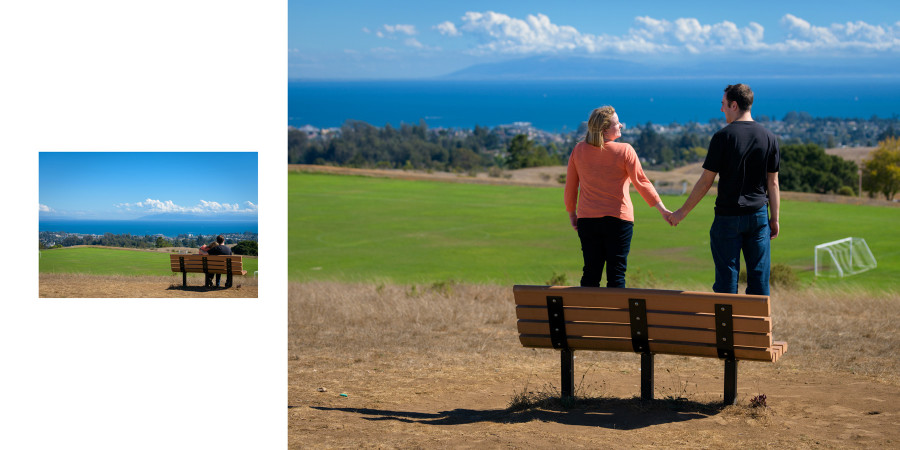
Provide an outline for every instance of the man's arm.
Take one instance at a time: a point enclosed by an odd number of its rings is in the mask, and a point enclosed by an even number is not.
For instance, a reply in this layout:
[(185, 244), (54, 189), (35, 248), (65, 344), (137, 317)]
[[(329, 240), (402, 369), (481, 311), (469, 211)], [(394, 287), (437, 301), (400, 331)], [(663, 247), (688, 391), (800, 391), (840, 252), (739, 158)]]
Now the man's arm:
[(680, 208), (669, 217), (669, 223), (673, 226), (675, 226), (686, 217), (691, 210), (695, 207), (706, 194), (711, 187), (718, 173), (704, 169), (704, 171), (693, 188), (690, 195), (681, 208)]
[(769, 211), (770, 215), (769, 219), (770, 233), (770, 239), (775, 239), (779, 233), (779, 221), (780, 199), (780, 195), (778, 177), (778, 172), (767, 173), (767, 188), (769, 203)]

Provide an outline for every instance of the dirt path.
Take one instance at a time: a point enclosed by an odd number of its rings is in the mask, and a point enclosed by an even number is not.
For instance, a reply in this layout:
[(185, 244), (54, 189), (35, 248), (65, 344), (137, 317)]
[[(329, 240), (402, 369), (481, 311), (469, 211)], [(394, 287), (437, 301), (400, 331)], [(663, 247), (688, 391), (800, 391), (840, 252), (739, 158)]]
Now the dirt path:
[[(410, 448), (795, 448), (896, 448), (900, 441), (900, 387), (872, 381), (864, 377), (811, 372), (795, 367), (751, 367), (751, 363), (742, 364), (739, 379), (739, 406), (720, 407), (722, 385), (721, 368), (703, 361), (676, 361), (677, 374), (667, 372), (666, 361), (658, 356), (657, 401), (644, 403), (633, 397), (639, 393), (639, 357), (616, 364), (602, 361), (605, 355), (582, 352), (578, 375), (590, 364), (592, 372), (582, 382), (603, 387), (571, 407), (554, 404), (518, 412), (507, 409), (512, 397), (525, 386), (558, 385), (557, 353), (547, 350), (534, 355), (510, 348), (513, 355), (533, 361), (533, 367), (517, 374), (506, 364), (487, 361), (472, 369), (478, 380), (460, 382), (451, 370), (415, 371), (406, 375), (376, 371), (364, 361), (353, 361), (328, 369), (311, 369), (305, 360), (290, 363), (290, 448)], [(768, 408), (749, 408), (749, 398), (765, 392)], [(683, 400), (664, 400), (667, 395), (681, 394)], [(414, 358), (424, 365), (430, 364), (425, 356)]]
[[(134, 298), (142, 297), (159, 298), (177, 297), (192, 298), (258, 298), (258, 279), (244, 276), (235, 277), (233, 287), (229, 289), (221, 288), (205, 288), (202, 275), (189, 274), (187, 287), (182, 287), (182, 277), (180, 273), (169, 276), (140, 276), (134, 277), (114, 275), (110, 276), (98, 275), (40, 273), (39, 278), (39, 297), (62, 298)], [(224, 286), (224, 275), (221, 281)]]

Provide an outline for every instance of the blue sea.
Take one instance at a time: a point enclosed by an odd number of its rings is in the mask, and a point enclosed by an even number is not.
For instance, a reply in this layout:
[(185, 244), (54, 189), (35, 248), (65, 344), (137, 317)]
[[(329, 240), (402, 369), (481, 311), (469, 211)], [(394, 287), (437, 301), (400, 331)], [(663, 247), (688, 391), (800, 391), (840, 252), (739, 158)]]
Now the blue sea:
[(50, 220), (40, 219), (39, 224), (39, 231), (59, 231), (78, 234), (96, 234), (101, 235), (105, 233), (120, 234), (130, 234), (134, 236), (154, 235), (159, 234), (169, 237), (174, 237), (180, 234), (209, 235), (249, 232), (258, 233), (258, 221), (171, 221), (149, 220)]
[[(288, 124), (296, 127), (311, 125), (318, 128), (339, 127), (348, 119), (360, 120), (379, 127), (389, 124), (397, 128), (401, 123), (416, 124), (423, 119), (430, 128), (440, 127), (472, 129), (476, 124), (489, 127), (516, 122), (529, 122), (537, 128), (549, 131), (573, 130), (586, 120), (593, 108), (604, 105), (614, 105), (622, 122), (637, 124), (649, 122), (660, 124), (695, 122), (705, 123), (714, 118), (723, 118), (719, 109), (723, 88), (735, 80), (715, 79), (640, 79), (636, 80), (518, 81), (288, 81), (289, 107)], [(755, 94), (753, 113), (755, 117), (767, 116), (772, 119), (782, 119), (789, 111), (806, 112), (816, 117), (861, 118), (900, 116), (900, 77), (880, 78), (811, 78), (766, 78), (740, 80), (751, 86)]]

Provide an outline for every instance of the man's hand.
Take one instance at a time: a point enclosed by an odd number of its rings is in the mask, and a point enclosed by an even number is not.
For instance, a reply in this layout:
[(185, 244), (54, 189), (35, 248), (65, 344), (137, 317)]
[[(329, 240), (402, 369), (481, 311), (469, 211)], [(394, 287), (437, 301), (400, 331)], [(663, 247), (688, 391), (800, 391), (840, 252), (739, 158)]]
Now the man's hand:
[(685, 218), (686, 214), (684, 208), (680, 208), (670, 215), (667, 220), (672, 227), (677, 226)]
[(779, 222), (776, 220), (771, 220), (769, 221), (770, 233), (770, 240), (774, 239), (778, 236), (779, 232)]

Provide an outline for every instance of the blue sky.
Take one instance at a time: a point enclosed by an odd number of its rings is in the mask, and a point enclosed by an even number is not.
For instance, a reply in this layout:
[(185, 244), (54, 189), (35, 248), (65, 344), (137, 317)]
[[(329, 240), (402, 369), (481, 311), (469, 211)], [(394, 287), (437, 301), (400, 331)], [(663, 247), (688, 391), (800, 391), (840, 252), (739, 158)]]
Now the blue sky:
[(39, 156), (39, 210), (42, 218), (94, 219), (130, 219), (156, 213), (169, 212), (213, 214), (248, 214), (256, 216), (258, 203), (258, 157), (254, 152), (42, 152)]
[(856, 61), (862, 58), (900, 58), (900, 10), (894, 1), (777, 1), (729, 2), (700, 0), (688, 2), (656, 1), (610, 2), (480, 1), (427, 2), (415, 1), (342, 1), (316, 2), (289, 0), (289, 79), (343, 79), (416, 78), (440, 76), (472, 65), (540, 55), (601, 57), (644, 62), (690, 60), (714, 63), (725, 57), (753, 56), (776, 64), (780, 61)]

